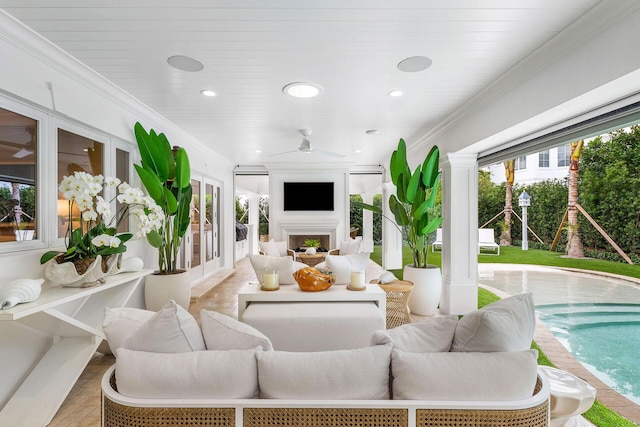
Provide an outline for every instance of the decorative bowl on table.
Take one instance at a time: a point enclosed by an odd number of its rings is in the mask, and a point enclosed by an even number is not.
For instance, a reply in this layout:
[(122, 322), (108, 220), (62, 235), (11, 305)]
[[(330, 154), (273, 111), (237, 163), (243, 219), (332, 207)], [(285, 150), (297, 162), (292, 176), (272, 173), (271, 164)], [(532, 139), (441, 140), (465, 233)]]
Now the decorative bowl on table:
[(335, 276), (330, 270), (320, 270), (310, 267), (306, 267), (296, 271), (293, 275), (301, 290), (307, 292), (313, 292), (322, 291), (330, 288), (335, 281)]

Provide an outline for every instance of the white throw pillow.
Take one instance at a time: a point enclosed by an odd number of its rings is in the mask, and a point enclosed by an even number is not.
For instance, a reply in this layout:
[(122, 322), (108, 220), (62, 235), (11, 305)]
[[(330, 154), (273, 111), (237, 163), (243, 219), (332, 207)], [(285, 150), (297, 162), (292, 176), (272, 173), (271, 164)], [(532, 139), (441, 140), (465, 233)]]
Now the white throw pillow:
[(106, 307), (104, 313), (104, 317), (102, 327), (104, 333), (111, 353), (115, 354), (116, 350), (124, 345), (122, 344), (147, 321), (156, 314), (156, 312), (135, 308), (113, 308), (113, 309)]
[(281, 256), (280, 253), (278, 246), (275, 241), (272, 239), (270, 241), (266, 242), (258, 242), (259, 244), (260, 249), (263, 253), (265, 255), (270, 256), (277, 257)]
[(291, 257), (285, 257), (261, 255), (252, 254), (254, 255), (250, 255), (250, 261), (259, 282), (262, 286), (263, 280), (263, 272), (278, 271), (279, 275), (279, 283), (282, 285), (289, 285), (296, 284), (294, 277), (293, 279), (294, 267), (294, 262)]
[(449, 352), (458, 320), (458, 315), (447, 315), (427, 319), (420, 322), (407, 324), (396, 327), (392, 329), (375, 331), (372, 336), (372, 345), (392, 344), (395, 349), (411, 352)]
[(340, 245), (339, 250), (340, 255), (356, 254), (360, 252), (360, 247), (363, 241), (360, 240), (350, 239), (346, 241), (342, 241)]
[(502, 352), (526, 350), (530, 348), (535, 329), (535, 309), (532, 294), (528, 293), (506, 298), (488, 305), (478, 310), (468, 313), (458, 322), (453, 341), (451, 351), (460, 352)]
[(156, 313), (135, 332), (125, 340), (122, 347), (132, 350), (163, 353), (175, 353), (205, 350), (205, 345), (203, 337), (197, 322), (189, 312), (171, 300)]
[(393, 375), (392, 390), (393, 399), (473, 401), (521, 400), (532, 396), (537, 378), (537, 350), (529, 350), (518, 352), (472, 353), (412, 353), (393, 349), (391, 370)]
[(350, 270), (358, 270), (365, 271), (368, 263), (370, 254), (368, 253), (356, 253), (358, 254), (344, 255), (327, 255), (325, 263), (325, 268), (330, 270), (335, 274), (336, 278), (335, 284), (348, 284), (350, 279)]
[(278, 351), (257, 353), (259, 385), (261, 398), (308, 400), (318, 400), (389, 399), (389, 371), (391, 346), (376, 346), (357, 349), (316, 352), (292, 352)]
[(136, 398), (197, 399), (238, 399), (257, 398), (259, 394), (257, 375), (256, 350), (201, 351), (175, 354), (142, 352), (122, 348), (117, 351), (116, 368), (116, 379), (119, 394)]
[(274, 350), (270, 339), (256, 329), (248, 325), (223, 314), (202, 309), (201, 312), (201, 320), (202, 330), (207, 350), (228, 350), (235, 349), (240, 350), (260, 347), (264, 350)]

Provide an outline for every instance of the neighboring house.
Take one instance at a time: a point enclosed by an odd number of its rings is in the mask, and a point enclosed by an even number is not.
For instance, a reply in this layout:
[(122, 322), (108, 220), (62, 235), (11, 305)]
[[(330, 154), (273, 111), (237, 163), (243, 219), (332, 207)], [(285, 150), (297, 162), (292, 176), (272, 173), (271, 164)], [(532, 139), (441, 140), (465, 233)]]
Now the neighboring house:
[[(523, 156), (517, 158), (515, 164), (515, 183), (520, 184), (526, 184), (538, 182), (551, 179), (565, 179), (568, 175), (569, 169), (570, 149), (570, 145), (566, 144), (536, 153)], [(506, 181), (504, 163), (499, 163), (482, 168), (491, 172), (491, 181), (496, 184), (500, 184)]]

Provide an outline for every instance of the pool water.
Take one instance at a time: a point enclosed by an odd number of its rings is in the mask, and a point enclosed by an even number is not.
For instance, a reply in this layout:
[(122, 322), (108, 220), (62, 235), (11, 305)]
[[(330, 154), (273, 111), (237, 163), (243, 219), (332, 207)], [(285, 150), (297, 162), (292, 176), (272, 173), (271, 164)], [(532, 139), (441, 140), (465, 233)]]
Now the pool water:
[(553, 334), (587, 369), (613, 389), (640, 405), (640, 285), (625, 280), (585, 273), (560, 270), (546, 267), (496, 264), (487, 265), (479, 264), (479, 282), (512, 295), (528, 292), (533, 293), (537, 316)]
[(640, 405), (640, 304), (628, 304), (584, 303), (582, 304), (553, 304), (537, 306), (536, 310), (538, 317), (561, 343), (584, 365), (595, 375), (614, 389)]

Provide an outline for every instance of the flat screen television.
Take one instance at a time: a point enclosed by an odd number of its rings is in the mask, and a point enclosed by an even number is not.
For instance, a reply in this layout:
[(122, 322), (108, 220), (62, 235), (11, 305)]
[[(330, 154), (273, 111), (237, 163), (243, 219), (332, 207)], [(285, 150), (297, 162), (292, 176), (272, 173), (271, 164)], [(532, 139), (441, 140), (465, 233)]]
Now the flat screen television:
[(284, 182), (284, 211), (334, 211), (334, 182)]

